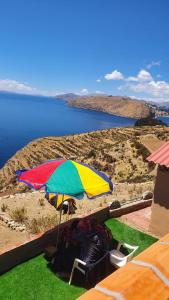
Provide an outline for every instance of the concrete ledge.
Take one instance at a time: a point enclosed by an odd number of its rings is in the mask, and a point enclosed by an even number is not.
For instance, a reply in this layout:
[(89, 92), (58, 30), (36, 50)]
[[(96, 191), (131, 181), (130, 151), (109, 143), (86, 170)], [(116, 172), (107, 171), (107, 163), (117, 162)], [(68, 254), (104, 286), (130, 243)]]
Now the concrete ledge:
[[(0, 274), (4, 273), (13, 267), (43, 252), (45, 247), (56, 242), (57, 230), (57, 225), (56, 227), (46, 232), (39, 234), (35, 236), (31, 239), (19, 245), (13, 245), (13, 247), (9, 249), (5, 249), (0, 252)], [(103, 222), (108, 219), (112, 217), (112, 218), (116, 218), (128, 213), (150, 206), (151, 206), (152, 200), (141, 200), (137, 202), (125, 205), (120, 208), (109, 211), (109, 207), (95, 209), (91, 214), (86, 215), (82, 215), (77, 218), (96, 218), (98, 221)], [(60, 230), (68, 226), (73, 219), (60, 225)]]
[[(58, 227), (56, 225), (56, 227), (44, 233), (39, 234), (35, 236), (34, 237), (33, 239), (29, 240), (24, 243), (20, 245), (13, 245), (13, 247), (9, 249), (5, 249), (4, 251), (0, 253), (0, 274), (1, 274), (7, 271), (18, 264), (19, 264), (43, 252), (46, 246), (56, 242), (56, 239)], [(109, 217), (109, 209), (110, 208), (106, 207), (104, 208), (100, 208), (94, 211), (91, 214), (87, 215), (83, 215), (79, 217), (81, 218), (95, 218), (99, 221), (102, 222), (108, 219)], [(72, 222), (72, 220), (77, 219), (75, 218), (67, 222), (62, 223), (60, 226), (60, 230), (62, 230)]]
[(140, 210), (147, 207), (151, 206), (152, 202), (152, 199), (148, 200), (140, 200), (134, 203), (128, 204), (125, 205), (121, 207), (116, 209), (110, 210), (110, 217), (115, 218), (119, 217), (121, 216), (135, 211)]
[[(56, 240), (57, 227), (50, 231), (38, 235), (32, 240), (27, 241), (23, 244), (7, 251), (1, 254), (0, 257), (0, 274), (4, 273), (5, 272), (18, 264), (19, 264), (43, 252), (44, 247), (49, 244), (53, 241)], [(60, 229), (63, 229), (64, 226), (69, 225), (66, 223), (60, 225)]]

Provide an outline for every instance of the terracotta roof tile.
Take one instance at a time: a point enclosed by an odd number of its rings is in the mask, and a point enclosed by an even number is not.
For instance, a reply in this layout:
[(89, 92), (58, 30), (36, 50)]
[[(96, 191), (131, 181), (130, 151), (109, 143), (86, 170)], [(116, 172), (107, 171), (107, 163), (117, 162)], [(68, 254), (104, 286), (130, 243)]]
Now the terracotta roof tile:
[(150, 155), (147, 159), (147, 160), (155, 163), (158, 164), (168, 167), (169, 167), (169, 141), (168, 141), (157, 150)]

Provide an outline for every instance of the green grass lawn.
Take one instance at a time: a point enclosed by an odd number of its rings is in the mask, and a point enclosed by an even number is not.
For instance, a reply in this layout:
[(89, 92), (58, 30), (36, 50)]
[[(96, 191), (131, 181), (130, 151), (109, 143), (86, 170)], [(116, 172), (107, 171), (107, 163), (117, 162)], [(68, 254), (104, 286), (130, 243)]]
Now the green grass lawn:
[[(86, 290), (79, 287), (73, 286), (69, 286), (68, 283), (63, 281), (55, 276), (47, 267), (47, 263), (42, 254), (16, 267), (10, 271), (4, 274), (0, 278), (0, 299), (5, 300), (48, 300), (46, 299), (55, 300), (73, 300), (82, 294)], [(114, 238), (118, 240), (122, 240), (129, 243), (134, 244), (139, 246), (138, 254), (157, 240), (155, 238), (145, 234), (126, 225), (114, 219), (109, 219), (111, 220), (106, 221), (106, 224), (112, 231)]]
[(47, 261), (43, 257), (43, 255), (40, 255), (16, 267), (10, 271), (6, 273), (0, 277), (0, 299), (5, 300), (61, 300), (68, 300), (75, 299), (83, 293), (84, 293), (85, 289), (73, 286), (69, 286), (67, 282), (63, 281), (57, 277), (47, 267)]
[(144, 250), (152, 244), (157, 241), (157, 239), (138, 230), (134, 229), (123, 223), (122, 223), (116, 219), (110, 219), (105, 222), (105, 223), (111, 230), (114, 238), (119, 241), (124, 241), (132, 245), (135, 245), (140, 246), (135, 254), (136, 255), (143, 251)]

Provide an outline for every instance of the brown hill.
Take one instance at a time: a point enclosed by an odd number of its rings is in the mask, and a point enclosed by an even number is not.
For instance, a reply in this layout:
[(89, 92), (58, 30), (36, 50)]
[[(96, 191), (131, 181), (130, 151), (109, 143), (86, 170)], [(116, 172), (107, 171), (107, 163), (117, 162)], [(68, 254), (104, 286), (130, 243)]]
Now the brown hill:
[(150, 152), (145, 146), (145, 139), (157, 138), (161, 140), (165, 140), (169, 139), (169, 128), (160, 126), (154, 127), (145, 126), (145, 127), (115, 128), (76, 135), (59, 137), (48, 137), (34, 140), (14, 155), (5, 165), (0, 171), (0, 192), (15, 192), (17, 189), (24, 190), (26, 185), (16, 183), (16, 177), (15, 172), (19, 169), (27, 169), (39, 164), (49, 159), (54, 159), (62, 157), (88, 163), (113, 177), (113, 182), (143, 182), (152, 178), (151, 172), (154, 167), (146, 161), (146, 158)]
[(148, 117), (150, 114), (150, 109), (147, 105), (147, 104), (142, 101), (137, 100), (129, 98), (130, 97), (112, 96), (93, 96), (91, 97), (80, 97), (76, 99), (69, 102), (69, 105), (72, 106), (86, 109), (90, 109), (109, 113), (115, 115), (127, 117), (139, 119), (140, 118)]

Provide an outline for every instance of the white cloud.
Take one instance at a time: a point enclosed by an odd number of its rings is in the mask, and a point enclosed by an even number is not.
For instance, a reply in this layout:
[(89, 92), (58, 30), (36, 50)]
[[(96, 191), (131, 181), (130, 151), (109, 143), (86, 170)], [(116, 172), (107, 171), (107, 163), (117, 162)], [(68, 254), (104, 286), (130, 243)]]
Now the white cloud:
[(152, 80), (152, 78), (151, 74), (147, 71), (143, 69), (138, 73), (137, 77), (139, 82), (140, 81), (144, 81), (143, 82)]
[(151, 81), (152, 79), (152, 77), (150, 73), (146, 70), (142, 69), (143, 70), (140, 70), (138, 74), (136, 75), (138, 76), (130, 76), (126, 78), (124, 76), (122, 73), (116, 70), (115, 70), (111, 73), (105, 75), (104, 78), (108, 80), (121, 80), (137, 82)]
[(137, 82), (138, 80), (138, 78), (133, 76), (128, 76), (130, 77), (126, 78), (126, 81), (133, 81)]
[[(156, 80), (152, 77), (151, 73), (143, 69), (142, 70), (141, 69), (137, 75), (138, 76), (129, 76), (128, 78), (124, 78), (124, 80), (128, 83), (123, 85), (122, 85), (117, 88), (119, 90), (126, 90), (134, 92), (138, 94), (146, 95), (155, 101), (160, 100), (158, 101), (162, 101), (169, 100), (169, 83), (165, 81), (160, 80)], [(156, 78), (160, 78), (160, 74), (158, 74)], [(144, 97), (139, 97), (142, 98)]]
[(143, 69), (141, 70), (140, 70), (136, 77), (134, 76), (130, 76), (124, 80), (126, 80), (126, 81), (141, 82), (151, 81), (153, 79), (150, 73), (147, 71)]
[(105, 79), (108, 80), (123, 80), (124, 78), (123, 74), (120, 72), (116, 70), (112, 71), (112, 73), (109, 73), (104, 76)]
[(85, 95), (89, 94), (88, 93), (88, 89), (84, 88), (80, 91), (80, 94)]
[(101, 83), (101, 79), (100, 79), (95, 80), (99, 83), (100, 81)]
[(160, 98), (161, 99), (166, 100), (168, 99), (169, 101), (169, 83), (164, 81), (159, 81), (151, 80), (153, 81), (145, 82), (141, 82), (137, 84), (129, 84), (128, 87), (131, 91), (133, 91), (137, 93), (144, 93), (149, 95), (152, 97)]
[[(129, 91), (135, 92), (137, 96), (133, 95), (133, 97), (145, 99), (147, 98), (156, 101), (164, 101), (168, 100), (169, 102), (169, 82), (163, 81), (165, 80), (160, 80), (161, 75), (159, 74), (156, 75), (156, 80), (153, 78), (150, 72), (144, 69), (141, 69), (136, 76), (134, 76), (124, 77), (122, 73), (116, 70), (109, 74), (106, 74), (105, 77), (108, 80), (123, 80), (127, 84), (123, 84), (117, 87), (117, 90), (121, 91), (123, 90), (129, 94)], [(151, 67), (160, 65), (160, 61), (154, 61), (146, 67), (151, 70)]]
[(153, 61), (147, 65), (146, 68), (149, 69), (150, 69), (155, 66), (160, 66), (161, 62), (162, 61)]
[(56, 94), (56, 92), (53, 92), (53, 93), (46, 90), (41, 90), (35, 87), (30, 86), (28, 83), (22, 83), (15, 80), (9, 79), (0, 79), (0, 91), (4, 91), (17, 93), (24, 94), (37, 95), (52, 96)]
[[(140, 99), (134, 95), (129, 95), (129, 97), (133, 99), (138, 99), (136, 100)], [(142, 100), (141, 98), (140, 100)]]
[(94, 92), (97, 94), (105, 94), (103, 91), (97, 90)]

